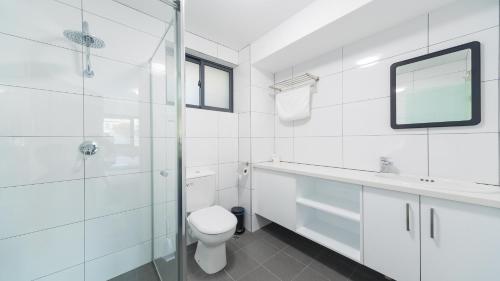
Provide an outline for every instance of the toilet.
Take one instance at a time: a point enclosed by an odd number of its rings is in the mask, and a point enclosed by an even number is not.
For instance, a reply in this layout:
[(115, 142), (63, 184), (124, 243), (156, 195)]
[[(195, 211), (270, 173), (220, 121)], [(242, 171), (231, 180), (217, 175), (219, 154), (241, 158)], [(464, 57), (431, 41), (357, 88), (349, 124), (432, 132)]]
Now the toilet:
[(186, 208), (188, 215), (187, 220), (189, 228), (188, 230), (193, 239), (198, 239), (195, 255), (195, 259), (198, 264), (206, 273), (211, 274), (215, 273), (223, 269), (227, 263), (225, 242), (231, 238), (235, 231), (237, 220), (235, 216), (224, 208), (215, 204), (216, 189), (215, 182), (215, 172), (210, 170), (197, 170), (192, 172), (188, 172), (186, 176), (186, 199), (187, 203)]

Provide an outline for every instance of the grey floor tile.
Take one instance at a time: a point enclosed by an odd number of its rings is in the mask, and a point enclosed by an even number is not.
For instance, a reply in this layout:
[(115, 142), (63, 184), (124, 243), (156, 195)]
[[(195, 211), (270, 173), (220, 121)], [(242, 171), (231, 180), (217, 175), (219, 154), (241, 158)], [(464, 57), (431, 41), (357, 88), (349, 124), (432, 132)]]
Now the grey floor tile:
[(200, 280), (207, 281), (232, 281), (231, 277), (223, 270), (220, 271), (214, 274), (208, 274), (202, 271), (199, 271), (193, 274), (187, 276), (188, 281), (202, 281)]
[(145, 265), (136, 269), (137, 273), (137, 280), (140, 281), (160, 281), (155, 269), (153, 263), (149, 263)]
[(349, 279), (353, 281), (387, 281), (392, 279), (387, 278), (382, 274), (379, 273), (366, 267), (359, 265)]
[(292, 281), (330, 281), (327, 278), (318, 272), (314, 270), (309, 267), (307, 267)]
[(177, 280), (178, 272), (178, 268), (176, 259), (172, 259), (168, 261), (167, 261), (163, 258), (159, 258), (155, 260), (155, 263), (158, 269), (158, 272), (163, 279), (164, 280)]
[(251, 257), (261, 264), (263, 263), (278, 252), (278, 248), (263, 239), (256, 239), (255, 241), (243, 247), (243, 248), (240, 250), (245, 252)]
[(325, 248), (311, 241), (307, 240), (297, 240), (297, 241), (288, 246), (284, 250), (284, 252), (298, 260), (306, 265), (310, 264), (314, 258), (320, 255), (325, 252)]
[(310, 265), (311, 268), (317, 271), (322, 274), (330, 280), (341, 281), (347, 280), (353, 273), (357, 264), (333, 252), (327, 252), (315, 258), (314, 258)]
[(248, 273), (240, 279), (238, 280), (245, 281), (280, 281), (280, 279), (279, 279), (263, 267), (260, 267)]
[(247, 273), (257, 268), (260, 265), (256, 261), (243, 251), (239, 251), (235, 253), (228, 253), (227, 255), (228, 263), (225, 269), (228, 274), (234, 279), (236, 280), (240, 278)]
[(286, 281), (292, 280), (295, 276), (299, 274), (305, 267), (305, 265), (299, 262), (293, 258), (287, 255), (282, 252), (279, 252), (274, 256), (262, 265), (266, 268), (281, 279), (281, 280)]
[(240, 249), (257, 240), (257, 237), (252, 233), (248, 231), (247, 231), (241, 235), (236, 235), (229, 241), (232, 243), (239, 249)]

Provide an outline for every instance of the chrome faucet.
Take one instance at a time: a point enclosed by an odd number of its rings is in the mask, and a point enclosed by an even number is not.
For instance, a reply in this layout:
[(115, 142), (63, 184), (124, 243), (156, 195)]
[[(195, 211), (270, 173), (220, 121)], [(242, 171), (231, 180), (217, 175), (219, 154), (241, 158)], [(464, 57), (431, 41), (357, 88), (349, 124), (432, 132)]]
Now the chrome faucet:
[(391, 158), (385, 157), (380, 157), (380, 167), (379, 172), (382, 173), (390, 173), (394, 171), (394, 163), (389, 159)]

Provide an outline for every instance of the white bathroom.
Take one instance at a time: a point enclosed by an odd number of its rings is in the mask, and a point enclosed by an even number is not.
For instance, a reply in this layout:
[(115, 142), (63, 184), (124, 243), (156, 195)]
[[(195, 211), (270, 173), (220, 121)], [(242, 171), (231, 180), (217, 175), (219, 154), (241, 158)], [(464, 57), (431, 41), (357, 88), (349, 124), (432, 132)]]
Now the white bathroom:
[(351, 281), (385, 280), (412, 281), (500, 281), (500, 0), (211, 0), (16, 0), (0, 1), (0, 109), (0, 275), (0, 281), (206, 281)]

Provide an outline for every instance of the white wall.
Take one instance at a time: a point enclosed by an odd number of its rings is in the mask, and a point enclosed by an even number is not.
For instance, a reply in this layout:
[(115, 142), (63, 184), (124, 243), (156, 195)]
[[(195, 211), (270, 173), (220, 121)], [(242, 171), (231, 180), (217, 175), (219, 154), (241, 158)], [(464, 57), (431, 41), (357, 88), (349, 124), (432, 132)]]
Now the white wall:
[[(276, 73), (275, 80), (279, 81), (306, 72), (320, 76), (317, 93), (312, 96), (312, 115), (310, 120), (285, 123), (276, 118), (276, 151), (284, 161), (374, 171), (378, 170), (379, 156), (387, 156), (392, 158), (397, 168), (403, 173), (467, 180), (483, 183), (499, 185), (499, 100), (498, 95), (499, 79), (499, 0), (467, 1), (462, 0), (370, 37), (348, 45), (305, 63)], [(475, 40), (481, 41), (482, 87), (482, 123), (476, 126), (464, 127), (394, 130), (390, 128), (389, 97), (389, 66), (395, 62)], [(375, 58), (371, 62), (359, 65), (365, 58)]]
[[(154, 137), (158, 144), (167, 136), (154, 134), (150, 129), (151, 101), (148, 62), (160, 42), (167, 23), (111, 1), (90, 0), (78, 1), (37, 1), (21, 0), (0, 2), (0, 59), (2, 63), (0, 74), (0, 178), (0, 280), (81, 280), (102, 280), (106, 280), (150, 261), (152, 240), (151, 225), (151, 147)], [(62, 30), (81, 30), (82, 16), (89, 23), (91, 33), (105, 40), (106, 48), (91, 50), (95, 78), (82, 78), (82, 47), (63, 38)], [(85, 160), (78, 150), (78, 146), (84, 139), (95, 140), (101, 148), (98, 154)], [(159, 109), (165, 106), (165, 101), (155, 100), (153, 107)], [(157, 239), (167, 241), (165, 234)]]

